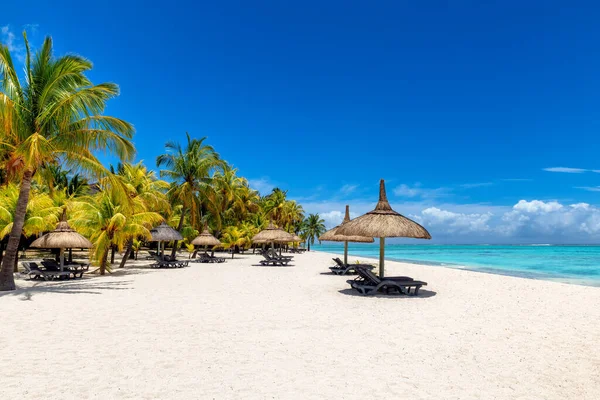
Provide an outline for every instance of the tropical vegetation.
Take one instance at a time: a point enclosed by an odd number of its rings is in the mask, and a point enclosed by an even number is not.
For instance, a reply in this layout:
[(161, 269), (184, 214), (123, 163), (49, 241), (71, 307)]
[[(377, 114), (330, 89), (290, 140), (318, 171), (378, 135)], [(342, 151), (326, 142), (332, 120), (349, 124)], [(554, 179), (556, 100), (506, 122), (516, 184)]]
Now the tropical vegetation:
[[(305, 218), (302, 206), (288, 197), (285, 190), (274, 188), (271, 193), (261, 196), (238, 171), (218, 154), (205, 137), (195, 138), (187, 133), (183, 145), (175, 141), (166, 142), (164, 152), (156, 158), (156, 172), (148, 168), (143, 162), (131, 163), (135, 154), (132, 125), (124, 120), (104, 114), (107, 101), (118, 94), (118, 87), (112, 83), (93, 84), (86, 76), (93, 66), (89, 60), (77, 55), (54, 56), (51, 37), (46, 39), (34, 55), (24, 34), (26, 54), (23, 77), (19, 76), (8, 46), (0, 45), (0, 262), (0, 290), (15, 289), (13, 272), (18, 262), (18, 251), (26, 248), (36, 237), (55, 228), (62, 218), (94, 244), (89, 257), (101, 275), (110, 272), (113, 267), (115, 252), (122, 252), (120, 267), (124, 266), (129, 258), (136, 258), (141, 247), (149, 244), (151, 228), (165, 221), (182, 233), (184, 240), (179, 243), (171, 243), (173, 256), (178, 248), (193, 249), (190, 243), (206, 223), (213, 234), (221, 240), (222, 247), (234, 253), (252, 245), (252, 237), (271, 222), (291, 233), (300, 235), (312, 244), (324, 229), (322, 220), (315, 214)], [(95, 155), (98, 150), (104, 150), (121, 161), (115, 166), (104, 166)]]

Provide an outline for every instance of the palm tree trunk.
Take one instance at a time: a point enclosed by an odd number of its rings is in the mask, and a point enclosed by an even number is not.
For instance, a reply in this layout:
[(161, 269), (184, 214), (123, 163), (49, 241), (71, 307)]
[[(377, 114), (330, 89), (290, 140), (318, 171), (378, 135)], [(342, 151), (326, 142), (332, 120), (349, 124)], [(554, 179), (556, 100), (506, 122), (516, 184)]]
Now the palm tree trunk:
[(107, 263), (108, 256), (109, 250), (107, 248), (102, 257), (100, 265), (100, 275), (105, 275)]
[[(177, 231), (181, 233), (181, 232), (183, 225), (185, 213), (185, 208), (182, 208), (181, 212), (181, 216), (179, 221)], [(172, 250), (171, 257), (175, 257), (177, 249), (178, 242), (176, 241), (174, 241), (174, 245)]]
[(120, 264), (119, 268), (124, 268), (125, 264), (127, 261), (132, 251), (133, 241), (131, 240), (129, 240), (124, 254)]
[(13, 268), (13, 272), (16, 273), (18, 273), (19, 272), (18, 267), (19, 254), (17, 250), (17, 252)]
[(117, 246), (113, 245), (111, 247), (111, 262), (110, 260), (111, 265), (114, 264), (115, 257), (115, 253), (116, 247)]
[(14, 217), (13, 226), (9, 238), (5, 256), (2, 261), (2, 266), (0, 270), (0, 291), (15, 290), (15, 285), (13, 271), (16, 260), (18, 249), (24, 223), (25, 216), (29, 198), (33, 172), (27, 169), (23, 174), (20, 190)]

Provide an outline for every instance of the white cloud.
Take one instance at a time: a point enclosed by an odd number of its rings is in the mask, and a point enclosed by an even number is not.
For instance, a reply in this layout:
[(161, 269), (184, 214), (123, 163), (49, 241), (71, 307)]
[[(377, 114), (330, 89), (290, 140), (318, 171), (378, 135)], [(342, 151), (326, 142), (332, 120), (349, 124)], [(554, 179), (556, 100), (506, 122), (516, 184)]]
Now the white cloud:
[(587, 186), (589, 187), (577, 187), (575, 188), (580, 189), (592, 192), (600, 192), (600, 186), (591, 187)]
[(463, 188), (468, 189), (472, 188), (485, 187), (492, 186), (493, 184), (493, 182), (482, 182), (480, 183), (473, 183), (461, 184), (460, 187)]
[(549, 202), (545, 202), (537, 200), (529, 201), (524, 200), (520, 200), (513, 208), (514, 210), (527, 212), (532, 213), (541, 212), (546, 213), (560, 210), (563, 206), (559, 203), (555, 201)]
[(450, 194), (451, 190), (452, 189), (444, 187), (434, 188), (424, 188), (420, 183), (416, 183), (412, 186), (402, 184), (393, 189), (393, 193), (397, 196), (401, 197), (414, 198), (418, 197), (421, 198), (437, 198), (447, 196)]
[(258, 191), (261, 195), (266, 195), (270, 193), (277, 185), (269, 180), (268, 178), (259, 178), (257, 179), (248, 179), (248, 183), (251, 188)]
[(339, 211), (335, 210), (329, 212), (321, 213), (320, 216), (325, 222), (325, 226), (329, 229), (338, 225), (342, 222), (344, 215), (345, 214)]
[[(520, 200), (511, 207), (506, 206), (479, 204), (438, 204), (433, 206), (427, 201), (413, 201), (409, 199), (402, 203), (392, 202), (392, 208), (422, 224), (432, 235), (434, 243), (509, 243), (513, 244), (524, 243), (600, 243), (600, 207), (586, 203), (578, 203), (568, 204), (555, 201), (529, 200)], [(320, 213), (325, 220), (328, 228), (338, 225), (342, 221), (345, 202), (314, 202), (302, 204), (307, 212)], [(353, 218), (373, 209), (375, 201), (369, 202), (361, 201), (350, 204)]]
[(353, 192), (358, 188), (358, 185), (354, 184), (345, 184), (340, 188), (340, 192), (345, 195), (351, 194)]
[(423, 210), (420, 215), (411, 216), (418, 222), (430, 229), (447, 234), (453, 234), (457, 233), (464, 234), (475, 232), (485, 232), (490, 230), (488, 223), (494, 214), (490, 212), (482, 214), (478, 213), (465, 214), (440, 209), (436, 207), (430, 207)]
[(9, 25), (0, 27), (1, 40), (3, 44), (7, 46), (12, 56), (16, 58), (19, 62), (24, 62), (25, 58), (25, 46), (17, 43), (15, 34), (12, 31)]
[[(578, 168), (562, 167), (552, 167), (548, 168), (544, 168), (543, 170), (549, 172), (570, 173), (582, 173), (590, 171), (590, 170)], [(593, 171), (596, 172), (598, 171)]]
[(600, 237), (600, 209), (586, 203), (578, 203), (565, 206), (556, 202), (546, 202), (534, 200), (529, 202), (522, 200), (511, 211), (503, 215), (501, 224), (498, 228), (498, 232), (506, 236), (525, 238), (542, 238), (550, 242), (588, 243), (598, 241)]

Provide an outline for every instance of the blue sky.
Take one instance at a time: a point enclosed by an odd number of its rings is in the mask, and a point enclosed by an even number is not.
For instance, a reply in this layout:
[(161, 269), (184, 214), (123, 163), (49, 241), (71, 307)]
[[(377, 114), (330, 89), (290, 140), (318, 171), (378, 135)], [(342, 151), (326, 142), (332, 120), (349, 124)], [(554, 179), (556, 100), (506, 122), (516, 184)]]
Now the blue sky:
[(26, 8), (16, 2), (5, 3), (0, 21), (2, 40), (18, 53), (23, 50), (19, 32), (26, 28), (35, 47), (47, 35), (53, 36), (57, 53), (74, 52), (90, 58), (95, 66), (91, 76), (95, 82), (112, 81), (121, 85), (121, 96), (110, 103), (108, 112), (135, 124), (138, 156), (152, 166), (167, 139), (184, 141), (185, 132), (204, 137), (260, 191), (279, 185), (311, 211), (323, 213), (329, 226), (338, 222), (345, 203), (358, 215), (374, 207), (379, 178), (386, 178), (391, 204), (400, 212), (423, 222), (438, 242), (600, 242), (600, 180), (598, 152), (600, 141), (600, 24), (600, 6), (590, 2), (498, 2), (363, 2), (349, 1), (169, 3), (169, 7), (147, 7), (119, 2), (52, 3), (31, 1)]

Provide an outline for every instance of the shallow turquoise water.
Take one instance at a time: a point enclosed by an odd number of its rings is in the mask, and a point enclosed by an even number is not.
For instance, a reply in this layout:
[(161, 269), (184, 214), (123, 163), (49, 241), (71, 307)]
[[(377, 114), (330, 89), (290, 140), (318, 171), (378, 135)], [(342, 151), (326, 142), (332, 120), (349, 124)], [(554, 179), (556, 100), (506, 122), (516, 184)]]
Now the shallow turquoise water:
[[(539, 279), (554, 280), (596, 286), (600, 286), (600, 246), (582, 246), (516, 245), (509, 246), (503, 245), (405, 245), (391, 244), (386, 246), (386, 259), (400, 261), (407, 261), (447, 267), (467, 269), (485, 272)], [(379, 244), (359, 244), (349, 243), (349, 254), (357, 256), (379, 258)], [(324, 243), (314, 246), (314, 250), (343, 254), (343, 243)]]

